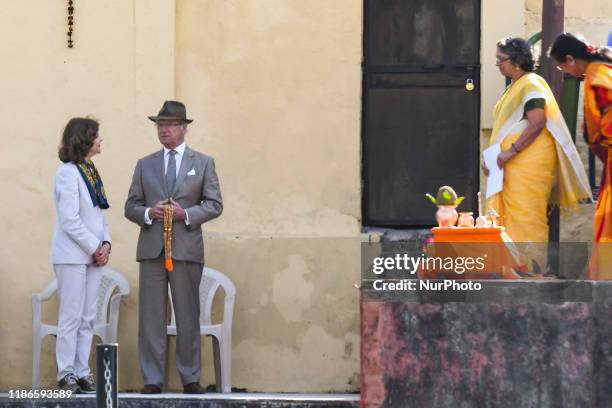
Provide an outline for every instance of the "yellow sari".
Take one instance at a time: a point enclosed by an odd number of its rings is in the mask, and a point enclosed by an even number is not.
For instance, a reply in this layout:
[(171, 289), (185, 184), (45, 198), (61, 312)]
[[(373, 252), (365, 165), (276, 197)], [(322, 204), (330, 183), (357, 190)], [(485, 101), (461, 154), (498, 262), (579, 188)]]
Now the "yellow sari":
[(506, 163), (504, 170), (503, 190), (489, 199), (487, 205), (498, 212), (509, 236), (516, 242), (548, 242), (548, 229), (546, 211), (549, 202), (568, 208), (574, 207), (580, 200), (590, 200), (590, 189), (585, 171), (555, 98), (544, 79), (533, 73), (527, 73), (511, 85), (497, 103), (494, 110), (494, 123), (490, 144), (500, 144), (502, 151), (510, 149), (513, 142), (517, 140), (529, 123), (524, 116), (524, 108), (527, 101), (537, 98), (545, 99), (546, 126), (531, 144)]

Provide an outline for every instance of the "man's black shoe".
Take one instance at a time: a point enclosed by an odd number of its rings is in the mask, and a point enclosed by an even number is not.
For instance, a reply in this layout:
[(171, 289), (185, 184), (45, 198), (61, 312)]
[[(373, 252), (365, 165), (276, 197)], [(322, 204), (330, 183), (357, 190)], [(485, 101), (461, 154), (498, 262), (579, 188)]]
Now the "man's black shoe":
[(194, 383), (190, 383), (183, 386), (184, 392), (186, 394), (204, 394), (205, 390), (199, 383), (195, 382)]
[(154, 384), (145, 384), (141, 391), (142, 394), (159, 394), (161, 393), (161, 389), (158, 385)]

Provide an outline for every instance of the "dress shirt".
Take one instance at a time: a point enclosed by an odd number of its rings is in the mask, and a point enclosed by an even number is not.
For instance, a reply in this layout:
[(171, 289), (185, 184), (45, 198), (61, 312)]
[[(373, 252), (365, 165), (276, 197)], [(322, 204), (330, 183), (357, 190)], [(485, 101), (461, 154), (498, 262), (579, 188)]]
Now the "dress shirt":
[[(186, 145), (184, 141), (183, 143), (173, 149), (169, 149), (164, 146), (163, 148), (164, 164), (164, 174), (166, 174), (168, 165), (169, 158), (170, 154), (169, 155), (170, 150), (176, 151), (175, 157), (176, 167), (176, 175), (177, 181), (182, 160), (185, 151)], [(150, 208), (146, 208), (144, 216), (144, 222), (149, 225), (153, 223), (149, 216), (149, 212)], [(185, 224), (189, 226), (189, 219), (187, 211), (186, 214)]]

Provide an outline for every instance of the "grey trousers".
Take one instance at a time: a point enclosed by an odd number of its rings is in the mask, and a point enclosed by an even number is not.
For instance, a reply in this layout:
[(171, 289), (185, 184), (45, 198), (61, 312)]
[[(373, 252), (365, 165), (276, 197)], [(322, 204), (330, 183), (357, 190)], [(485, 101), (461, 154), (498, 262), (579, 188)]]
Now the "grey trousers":
[(200, 381), (201, 355), (201, 342), (199, 326), (200, 305), (199, 300), (199, 286), (202, 274), (203, 264), (174, 260), (174, 272), (167, 272), (164, 267), (164, 259), (162, 255), (155, 260), (140, 261), (139, 284), (139, 330), (138, 334), (141, 370), (144, 384), (154, 384), (163, 387), (166, 359), (168, 308), (168, 281), (170, 284), (177, 329), (176, 362), (183, 385)]

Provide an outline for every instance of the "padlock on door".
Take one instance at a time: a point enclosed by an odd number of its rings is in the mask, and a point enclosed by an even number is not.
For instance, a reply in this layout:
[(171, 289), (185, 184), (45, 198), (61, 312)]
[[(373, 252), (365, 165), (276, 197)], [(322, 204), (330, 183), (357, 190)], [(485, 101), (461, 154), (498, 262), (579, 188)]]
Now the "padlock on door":
[(468, 91), (472, 91), (476, 88), (475, 87), (473, 80), (471, 78), (466, 80), (465, 89)]

